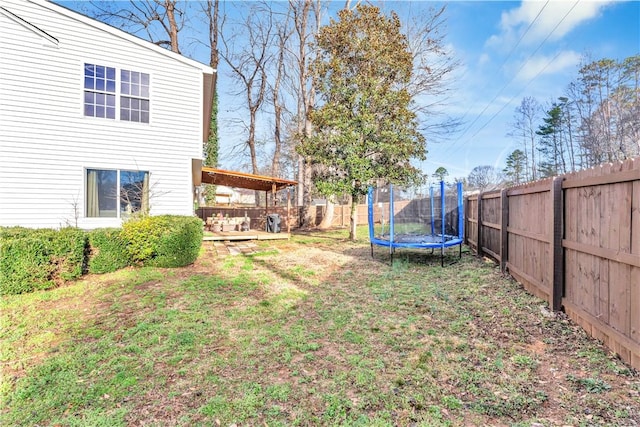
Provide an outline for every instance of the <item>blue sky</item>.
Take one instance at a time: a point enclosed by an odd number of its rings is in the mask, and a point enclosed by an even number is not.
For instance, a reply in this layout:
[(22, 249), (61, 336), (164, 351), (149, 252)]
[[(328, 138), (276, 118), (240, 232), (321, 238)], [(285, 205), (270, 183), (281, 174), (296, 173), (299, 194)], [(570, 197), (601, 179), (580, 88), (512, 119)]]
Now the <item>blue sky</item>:
[[(460, 63), (450, 83), (450, 92), (441, 109), (449, 115), (464, 120), (460, 130), (442, 142), (428, 140), (428, 159), (420, 165), (429, 176), (441, 165), (448, 170), (451, 177), (466, 177), (475, 166), (489, 165), (502, 169), (507, 156), (518, 147), (518, 142), (509, 137), (515, 109), (524, 97), (532, 96), (545, 106), (563, 95), (568, 84), (576, 79), (581, 57), (586, 54), (595, 60), (605, 58), (620, 60), (640, 53), (640, 1), (545, 0), (527, 1), (452, 1), (446, 3), (444, 41), (448, 50)], [(247, 119), (246, 111), (239, 107), (238, 95), (232, 95), (229, 71), (221, 61), (219, 72), (220, 132), (221, 145), (220, 168), (245, 170), (249, 159), (237, 154), (228, 155), (232, 148), (242, 143), (244, 135), (238, 123)], [(402, 20), (418, 16), (426, 9), (443, 6), (444, 2), (426, 1), (387, 1), (373, 3), (387, 10), (395, 10)], [(182, 52), (204, 63), (208, 63), (208, 50), (183, 39)], [(65, 6), (81, 10), (89, 6), (87, 2), (59, 1)], [(225, 5), (231, 14), (234, 8), (244, 8), (243, 1)], [(339, 10), (346, 2), (335, 1), (330, 4), (331, 11)], [(257, 134), (259, 138), (269, 140), (266, 128)]]
[(428, 172), (444, 165), (452, 176), (466, 176), (474, 166), (489, 165), (503, 169), (506, 156), (519, 147), (518, 143), (508, 136), (516, 108), (525, 96), (533, 96), (544, 106), (562, 96), (567, 85), (576, 78), (582, 54), (590, 55), (594, 59), (609, 58), (619, 60), (640, 53), (640, 2), (599, 2), (583, 0), (581, 1), (465, 2), (449, 2), (447, 9), (447, 41), (453, 53), (462, 63), (454, 83), (454, 93), (448, 103), (447, 110), (452, 114), (463, 118), (464, 124), (450, 142), (429, 144), (429, 159), (423, 166)]

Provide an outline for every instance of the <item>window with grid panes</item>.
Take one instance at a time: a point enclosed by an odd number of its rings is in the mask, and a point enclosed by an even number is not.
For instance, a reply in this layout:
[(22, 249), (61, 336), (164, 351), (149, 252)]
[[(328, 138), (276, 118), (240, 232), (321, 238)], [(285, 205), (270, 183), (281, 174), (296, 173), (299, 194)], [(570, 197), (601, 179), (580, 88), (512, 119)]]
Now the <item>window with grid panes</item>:
[(121, 90), (120, 105), (120, 120), (145, 123), (149, 123), (149, 108), (150, 104), (149, 97), (149, 74), (122, 69), (120, 74), (121, 76), (120, 86)]

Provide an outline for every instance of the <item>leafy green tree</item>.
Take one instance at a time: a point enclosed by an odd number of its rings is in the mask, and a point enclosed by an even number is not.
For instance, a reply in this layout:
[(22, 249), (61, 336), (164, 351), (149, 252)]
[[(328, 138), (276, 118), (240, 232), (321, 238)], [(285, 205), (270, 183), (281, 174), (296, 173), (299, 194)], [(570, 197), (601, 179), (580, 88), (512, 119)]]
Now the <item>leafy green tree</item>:
[(338, 13), (339, 19), (322, 28), (317, 37), (318, 57), (311, 66), (317, 83), (317, 92), (322, 104), (310, 114), (315, 133), (298, 144), (297, 152), (321, 166), (312, 181), (323, 195), (349, 194), (352, 198), (350, 239), (356, 240), (356, 206), (362, 195), (366, 194), (369, 185), (380, 180), (402, 185), (420, 181), (424, 178), (419, 170), (410, 164), (410, 159), (426, 159), (425, 137), (419, 132), (415, 113), (410, 110), (411, 97), (406, 88), (412, 74), (412, 56), (409, 50), (406, 37), (400, 32), (401, 25), (396, 13), (386, 18), (377, 7), (359, 4), (354, 10), (343, 10)]
[(506, 162), (506, 166), (503, 170), (503, 174), (507, 179), (508, 184), (513, 185), (517, 185), (525, 181), (526, 167), (526, 157), (524, 152), (520, 149), (516, 149), (507, 157)]
[(438, 179), (438, 181), (444, 181), (445, 179), (449, 174), (446, 168), (442, 167), (438, 167), (434, 173), (433, 172), (432, 177)]

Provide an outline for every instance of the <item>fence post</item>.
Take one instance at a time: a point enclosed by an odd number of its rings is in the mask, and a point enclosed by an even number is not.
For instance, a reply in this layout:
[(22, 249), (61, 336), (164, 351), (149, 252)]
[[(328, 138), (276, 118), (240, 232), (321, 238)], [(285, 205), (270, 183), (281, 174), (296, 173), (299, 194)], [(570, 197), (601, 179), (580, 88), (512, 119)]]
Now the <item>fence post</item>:
[(500, 259), (501, 271), (505, 274), (507, 269), (508, 255), (508, 226), (509, 212), (508, 189), (503, 189), (501, 192), (501, 236), (500, 255)]
[(477, 256), (483, 256), (482, 243), (482, 198), (483, 194), (481, 191), (478, 195), (477, 206)]
[(553, 276), (551, 302), (551, 306), (554, 311), (560, 311), (562, 304), (562, 299), (564, 291), (564, 265), (562, 241), (563, 235), (563, 194), (562, 187), (563, 177), (554, 177), (552, 184), (551, 191), (553, 215), (552, 218), (552, 254)]

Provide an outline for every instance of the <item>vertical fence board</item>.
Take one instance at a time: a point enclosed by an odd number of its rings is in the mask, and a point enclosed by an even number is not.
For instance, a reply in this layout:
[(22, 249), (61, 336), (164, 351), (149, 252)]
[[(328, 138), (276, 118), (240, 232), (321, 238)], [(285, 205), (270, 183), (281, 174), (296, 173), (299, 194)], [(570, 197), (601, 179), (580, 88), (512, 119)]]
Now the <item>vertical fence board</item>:
[[(629, 299), (629, 314), (630, 318), (629, 337), (634, 342), (640, 343), (640, 272), (640, 268), (634, 267), (631, 272)], [(640, 361), (640, 353), (634, 355), (639, 363)], [(633, 365), (640, 370), (640, 363)]]
[(550, 259), (552, 266), (552, 299), (550, 304), (554, 311), (560, 311), (563, 293), (563, 277), (564, 273), (563, 266), (562, 235), (562, 219), (563, 215), (562, 208), (562, 178), (554, 178), (552, 185), (551, 195), (552, 203), (552, 224), (551, 228), (552, 238)]
[(514, 188), (507, 191), (508, 199), (508, 212), (507, 241), (510, 246), (507, 267), (510, 273), (520, 281), (531, 293), (549, 301), (552, 295), (553, 272), (552, 265), (552, 226), (551, 180), (547, 180)]
[[(629, 309), (630, 315), (630, 338), (635, 342), (640, 342), (640, 267), (634, 266), (631, 271), (630, 292), (630, 305)], [(631, 201), (630, 199), (631, 211), (631, 227), (630, 252), (640, 257), (640, 180), (632, 182)], [(640, 367), (640, 354), (635, 354), (634, 357), (637, 362), (636, 367)], [(636, 163), (640, 163), (639, 159)]]
[(479, 256), (483, 256), (483, 231), (482, 222), (483, 218), (482, 217), (483, 193), (478, 194), (476, 209), (477, 208), (476, 218), (477, 222), (476, 224), (477, 228), (476, 233), (476, 251)]
[(501, 270), (504, 274), (506, 271), (506, 267), (507, 263), (509, 248), (508, 242), (509, 242), (507, 229), (509, 224), (509, 201), (508, 194), (505, 188), (501, 193), (501, 217), (500, 221), (501, 227), (501, 234), (500, 238), (501, 242), (500, 251), (500, 264)]
[[(638, 162), (628, 161), (620, 164), (604, 166), (570, 175), (567, 179), (571, 181), (564, 192), (568, 203), (566, 209), (576, 209), (577, 216), (576, 234), (572, 224), (568, 223), (565, 229), (565, 238), (567, 247), (565, 281), (566, 288), (565, 305), (568, 315), (580, 323), (593, 336), (601, 340), (635, 368), (639, 366), (640, 342), (637, 331), (640, 314), (639, 306), (637, 267), (628, 263), (638, 264), (638, 258), (621, 257), (621, 254), (633, 254), (634, 240), (634, 200), (638, 197), (636, 189), (640, 178), (640, 173), (633, 174), (625, 173), (638, 169)], [(576, 262), (572, 262), (575, 254)]]

